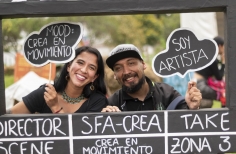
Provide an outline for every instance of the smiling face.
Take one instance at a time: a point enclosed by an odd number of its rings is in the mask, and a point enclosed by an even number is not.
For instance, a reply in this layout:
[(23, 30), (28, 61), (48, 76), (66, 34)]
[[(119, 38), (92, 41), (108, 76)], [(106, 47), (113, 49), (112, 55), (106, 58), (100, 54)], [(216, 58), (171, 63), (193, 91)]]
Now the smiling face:
[(72, 84), (78, 87), (83, 88), (88, 84), (91, 82), (93, 82), (98, 76), (96, 73), (98, 68), (97, 59), (96, 55), (93, 54), (85, 51), (86, 52), (83, 52), (76, 57), (70, 65), (68, 65), (67, 70), (69, 73), (70, 79), (67, 83)]
[(126, 58), (121, 60), (120, 60), (117, 62), (115, 64), (113, 68), (114, 72), (114, 77), (118, 82), (118, 83), (122, 85), (123, 90), (127, 92), (128, 93), (133, 93), (137, 91), (141, 88), (145, 81), (145, 79), (144, 70), (146, 69), (146, 65), (143, 61), (136, 58)]

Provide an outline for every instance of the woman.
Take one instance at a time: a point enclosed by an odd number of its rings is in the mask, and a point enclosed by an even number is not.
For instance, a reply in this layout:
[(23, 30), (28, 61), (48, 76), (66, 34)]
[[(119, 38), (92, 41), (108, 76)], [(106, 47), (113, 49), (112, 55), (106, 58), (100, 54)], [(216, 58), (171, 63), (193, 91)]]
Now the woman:
[(106, 87), (104, 81), (104, 65), (102, 57), (100, 53), (97, 49), (88, 46), (84, 46), (76, 49), (75, 58), (70, 62), (64, 65), (62, 69), (59, 77), (54, 81), (54, 85), (48, 84), (43, 85), (26, 96), (22, 98), (23, 101), (17, 104), (11, 108), (10, 113), (14, 114), (27, 113), (70, 113), (93, 112), (100, 112), (107, 104), (106, 91)]

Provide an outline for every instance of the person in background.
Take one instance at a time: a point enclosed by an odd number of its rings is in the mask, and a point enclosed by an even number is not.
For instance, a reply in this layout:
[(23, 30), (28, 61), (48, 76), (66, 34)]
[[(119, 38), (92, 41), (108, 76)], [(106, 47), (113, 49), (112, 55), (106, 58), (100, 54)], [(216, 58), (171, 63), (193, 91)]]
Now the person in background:
[[(218, 54), (218, 58), (209, 66), (199, 71), (196, 71), (194, 74), (194, 78), (197, 79), (197, 86), (200, 91), (201, 91), (202, 95), (201, 108), (211, 108), (213, 104), (213, 100), (217, 100), (217, 92), (211, 87), (210, 86), (210, 82), (212, 83), (212, 78), (213, 78), (218, 81), (223, 81), (225, 66), (225, 58), (224, 53), (225, 55), (224, 44), (224, 40), (220, 37), (218, 36), (214, 38), (214, 39), (218, 46), (219, 51)], [(224, 91), (224, 87), (222, 90)], [(222, 82), (223, 84), (225, 83), (223, 82)]]
[(187, 89), (186, 85), (188, 84), (190, 77), (192, 80), (194, 72), (188, 72), (188, 75), (184, 76), (183, 78), (178, 75), (173, 75), (169, 77), (162, 78), (163, 82), (166, 83), (176, 89), (181, 95), (185, 95)]
[[(142, 57), (138, 48), (131, 44), (121, 44), (116, 47), (111, 51), (109, 56), (106, 61), (106, 63), (110, 69), (112, 69), (114, 73), (114, 77), (122, 87), (121, 89), (117, 91), (112, 95), (108, 98), (109, 104), (107, 107), (103, 108), (102, 112), (109, 112), (132, 111), (155, 110), (166, 110), (171, 102), (180, 95), (175, 89), (167, 84), (163, 83), (154, 83), (145, 75), (144, 71), (147, 67)], [(175, 109), (198, 109), (200, 105), (201, 98), (201, 93), (196, 87), (196, 83), (192, 81), (188, 83), (187, 91), (184, 99), (179, 103)]]
[(23, 101), (18, 103), (10, 109), (7, 113), (18, 114), (41, 113), (70, 113), (93, 112), (100, 112), (103, 108), (107, 106), (108, 102), (106, 96), (106, 88), (104, 80), (104, 66), (102, 57), (100, 53), (97, 49), (88, 46), (84, 46), (76, 49), (75, 58), (70, 62), (66, 63), (63, 67), (59, 76), (54, 82), (54, 85), (48, 84), (43, 85), (26, 96), (22, 98)]

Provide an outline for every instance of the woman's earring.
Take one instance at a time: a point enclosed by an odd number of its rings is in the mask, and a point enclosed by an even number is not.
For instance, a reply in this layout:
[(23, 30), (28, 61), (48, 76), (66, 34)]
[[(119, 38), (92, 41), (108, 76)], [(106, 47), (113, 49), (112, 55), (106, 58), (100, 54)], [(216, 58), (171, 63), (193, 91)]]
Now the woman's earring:
[(68, 73), (65, 77), (66, 80), (68, 81), (70, 78)]
[(92, 92), (95, 88), (93, 84), (93, 81), (92, 84), (90, 86), (90, 90), (92, 90)]

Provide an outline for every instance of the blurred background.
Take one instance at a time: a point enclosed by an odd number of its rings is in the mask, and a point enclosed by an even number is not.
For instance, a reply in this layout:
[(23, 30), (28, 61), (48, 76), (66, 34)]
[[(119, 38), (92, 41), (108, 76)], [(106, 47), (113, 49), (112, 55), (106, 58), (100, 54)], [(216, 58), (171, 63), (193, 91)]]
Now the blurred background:
[[(167, 78), (160, 78), (153, 73), (151, 66), (152, 58), (159, 52), (166, 49), (166, 41), (170, 33), (177, 28), (184, 27), (191, 29), (196, 34), (199, 39), (212, 39), (216, 36), (224, 37), (224, 12), (209, 12), (207, 13), (195, 13), (173, 14), (148, 14), (101, 16), (57, 17), (31, 18), (7, 19), (3, 19), (2, 32), (3, 30), (3, 37), (5, 81), (6, 107), (9, 108), (13, 105), (21, 100), (21, 98), (44, 83), (48, 82), (49, 76), (49, 70), (51, 70), (51, 78), (55, 79), (60, 69), (62, 64), (52, 64), (50, 69), (49, 64), (42, 67), (33, 67), (24, 59), (23, 52), (23, 46), (25, 39), (31, 32), (40, 30), (43, 26), (52, 22), (65, 21), (67, 22), (82, 23), (85, 32), (81, 42), (77, 45), (79, 46), (88, 45), (97, 48), (101, 53), (105, 61), (108, 55), (109, 51), (119, 44), (128, 43), (134, 44), (136, 46), (141, 50), (144, 60), (148, 66), (145, 74), (154, 81), (161, 82), (165, 82), (171, 85), (183, 95), (185, 94), (187, 83), (190, 79), (188, 75), (184, 78), (174, 76)], [(108, 92), (108, 96), (120, 88), (116, 80), (113, 79), (113, 72), (106, 66), (106, 81)], [(219, 102), (215, 101), (213, 108), (217, 108), (221, 107)]]

